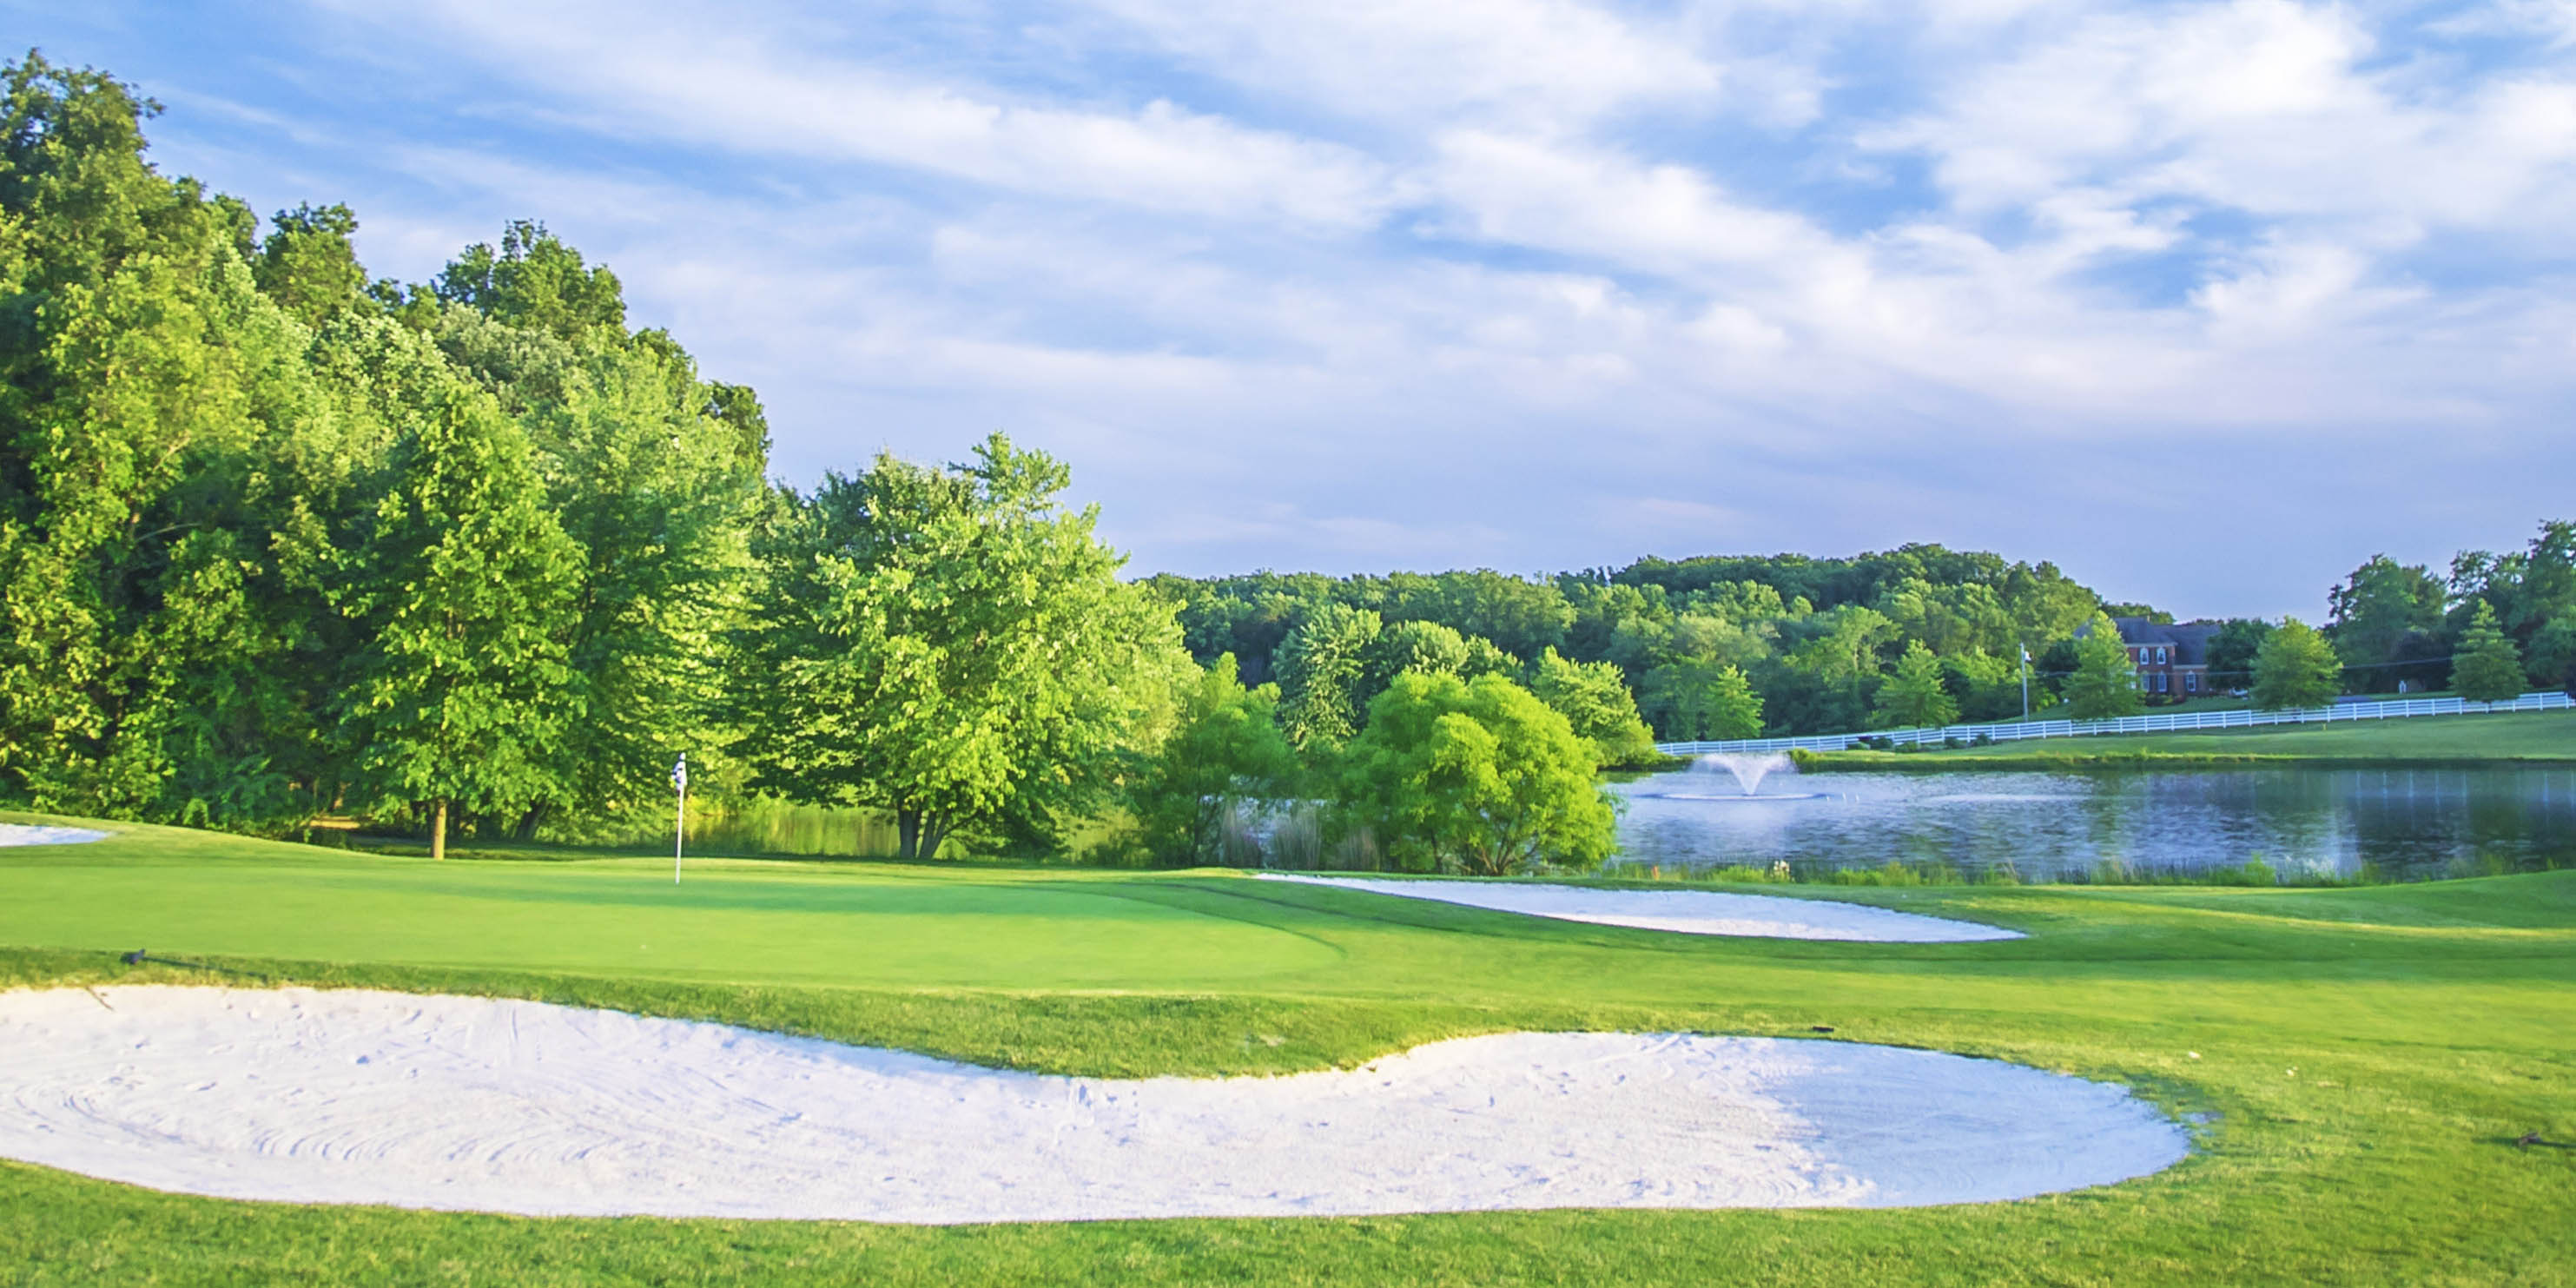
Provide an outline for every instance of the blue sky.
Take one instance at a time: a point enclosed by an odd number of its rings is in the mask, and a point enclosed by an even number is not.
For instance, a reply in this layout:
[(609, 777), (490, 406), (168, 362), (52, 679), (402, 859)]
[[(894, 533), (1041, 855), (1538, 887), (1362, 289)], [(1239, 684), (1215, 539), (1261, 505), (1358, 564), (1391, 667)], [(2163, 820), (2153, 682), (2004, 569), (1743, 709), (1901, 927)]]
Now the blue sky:
[(1708, 552), (1846, 553), (1921, 539), (2054, 561), (2106, 593), (2196, 614), (2322, 614), (2325, 587), (2374, 551), (2438, 564), (2459, 546), (2519, 546), (2540, 518), (2576, 515), (2576, 435), (2566, 426), (2576, 348), (2576, 4), (2134, 4), (1953, 0), (1618, 5), (1549, 0), (1217, 6), (1180, 0), (800, 5), (464, 0), (1, 4), (16, 46), (115, 71), (163, 102), (155, 158), (267, 209), (346, 201), (371, 270), (416, 281), (512, 217), (534, 217), (621, 275), (634, 321), (669, 326), (716, 377), (755, 384), (771, 411), (777, 472), (800, 483), (879, 451), (950, 460), (995, 427), (1063, 456), (1137, 571), (1495, 567), (1526, 573)]

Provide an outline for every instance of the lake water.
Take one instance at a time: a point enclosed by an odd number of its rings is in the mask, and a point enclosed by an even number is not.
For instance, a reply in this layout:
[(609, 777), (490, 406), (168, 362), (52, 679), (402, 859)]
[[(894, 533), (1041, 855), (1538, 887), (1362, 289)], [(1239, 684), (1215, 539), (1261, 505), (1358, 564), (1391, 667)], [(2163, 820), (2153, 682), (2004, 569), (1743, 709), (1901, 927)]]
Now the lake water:
[(2112, 866), (2140, 875), (2177, 874), (2260, 859), (2280, 872), (2410, 879), (2576, 866), (2576, 768), (2477, 767), (2044, 772), (1910, 772), (1777, 774), (1760, 784), (1765, 796), (1813, 792), (1812, 799), (1674, 799), (1678, 795), (1732, 797), (1740, 792), (1732, 776), (1693, 771), (1652, 776), (1613, 787), (1628, 800), (1620, 825), (1622, 863), (1690, 868), (1787, 862), (1802, 873), (1889, 864), (1951, 867), (1972, 878), (2006, 863), (2024, 880), (2086, 879)]
[[(753, 801), (726, 811), (709, 810), (691, 815), (686, 838), (691, 851), (709, 854), (820, 857), (888, 857), (898, 852), (899, 835), (893, 819), (883, 814), (859, 809), (800, 806), (771, 801)], [(665, 829), (659, 839), (667, 845), (670, 834)]]

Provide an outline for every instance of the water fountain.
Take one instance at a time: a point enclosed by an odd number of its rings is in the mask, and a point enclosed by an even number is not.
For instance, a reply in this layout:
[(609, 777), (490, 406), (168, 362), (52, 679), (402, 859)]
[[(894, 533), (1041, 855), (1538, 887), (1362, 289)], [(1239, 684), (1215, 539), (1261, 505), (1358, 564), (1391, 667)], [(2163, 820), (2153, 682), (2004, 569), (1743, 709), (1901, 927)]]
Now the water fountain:
[(1764, 753), (1718, 753), (1701, 756), (1695, 760), (1694, 767), (1698, 772), (1709, 773), (1722, 769), (1732, 775), (1744, 796), (1758, 795), (1764, 778), (1777, 771), (1797, 772), (1795, 762), (1782, 752)]
[[(1817, 799), (1818, 793), (1762, 793), (1761, 788), (1765, 780), (1775, 774), (1797, 774), (1797, 769), (1790, 756), (1777, 752), (1762, 753), (1744, 752), (1707, 754), (1696, 758), (1689, 777), (1709, 780), (1713, 788), (1707, 791), (1688, 790), (1660, 793), (1665, 799), (1722, 801), (1743, 800), (1772, 801)], [(1737, 791), (1730, 793), (1712, 789), (1726, 781), (1718, 776), (1721, 772), (1730, 777)]]

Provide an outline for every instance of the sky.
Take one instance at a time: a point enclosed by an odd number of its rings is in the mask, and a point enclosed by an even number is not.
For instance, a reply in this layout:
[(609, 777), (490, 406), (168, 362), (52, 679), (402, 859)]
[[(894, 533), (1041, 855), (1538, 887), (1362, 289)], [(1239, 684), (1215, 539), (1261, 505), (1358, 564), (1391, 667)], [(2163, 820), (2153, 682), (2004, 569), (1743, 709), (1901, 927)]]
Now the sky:
[(756, 386), (770, 414), (775, 472), (798, 485), (892, 452), (955, 461), (993, 429), (1062, 457), (1135, 573), (1484, 567), (1531, 574), (1706, 553), (1846, 554), (1921, 540), (2051, 562), (2105, 594), (2195, 616), (2323, 614), (2326, 588), (2373, 553), (2441, 566), (2456, 549), (2520, 547), (2542, 518), (2575, 517), (2576, 3), (2376, 4), (1800, 0), (1724, 3), (1059, 0), (1059, 4), (266, 0), (259, 4), (0, 1), (11, 48), (112, 71), (161, 102), (153, 158), (263, 210), (345, 201), (371, 272), (417, 282), (512, 218), (534, 218), (622, 278), (633, 324), (669, 327), (712, 377)]

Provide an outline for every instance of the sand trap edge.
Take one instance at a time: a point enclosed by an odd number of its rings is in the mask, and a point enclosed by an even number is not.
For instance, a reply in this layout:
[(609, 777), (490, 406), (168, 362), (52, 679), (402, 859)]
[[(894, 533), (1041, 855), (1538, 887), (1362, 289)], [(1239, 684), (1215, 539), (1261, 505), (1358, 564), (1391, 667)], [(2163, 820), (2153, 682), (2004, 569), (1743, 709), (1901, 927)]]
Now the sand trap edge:
[(26, 846), (84, 844), (106, 839), (114, 833), (101, 830), (50, 825), (23, 824), (0, 822), (0, 848)]
[(1887, 909), (1840, 900), (1693, 890), (1626, 890), (1525, 882), (1378, 878), (1261, 872), (1255, 878), (1436, 902), (1552, 919), (1694, 935), (1881, 943), (1971, 943), (2027, 938), (2026, 932), (1976, 922)]

